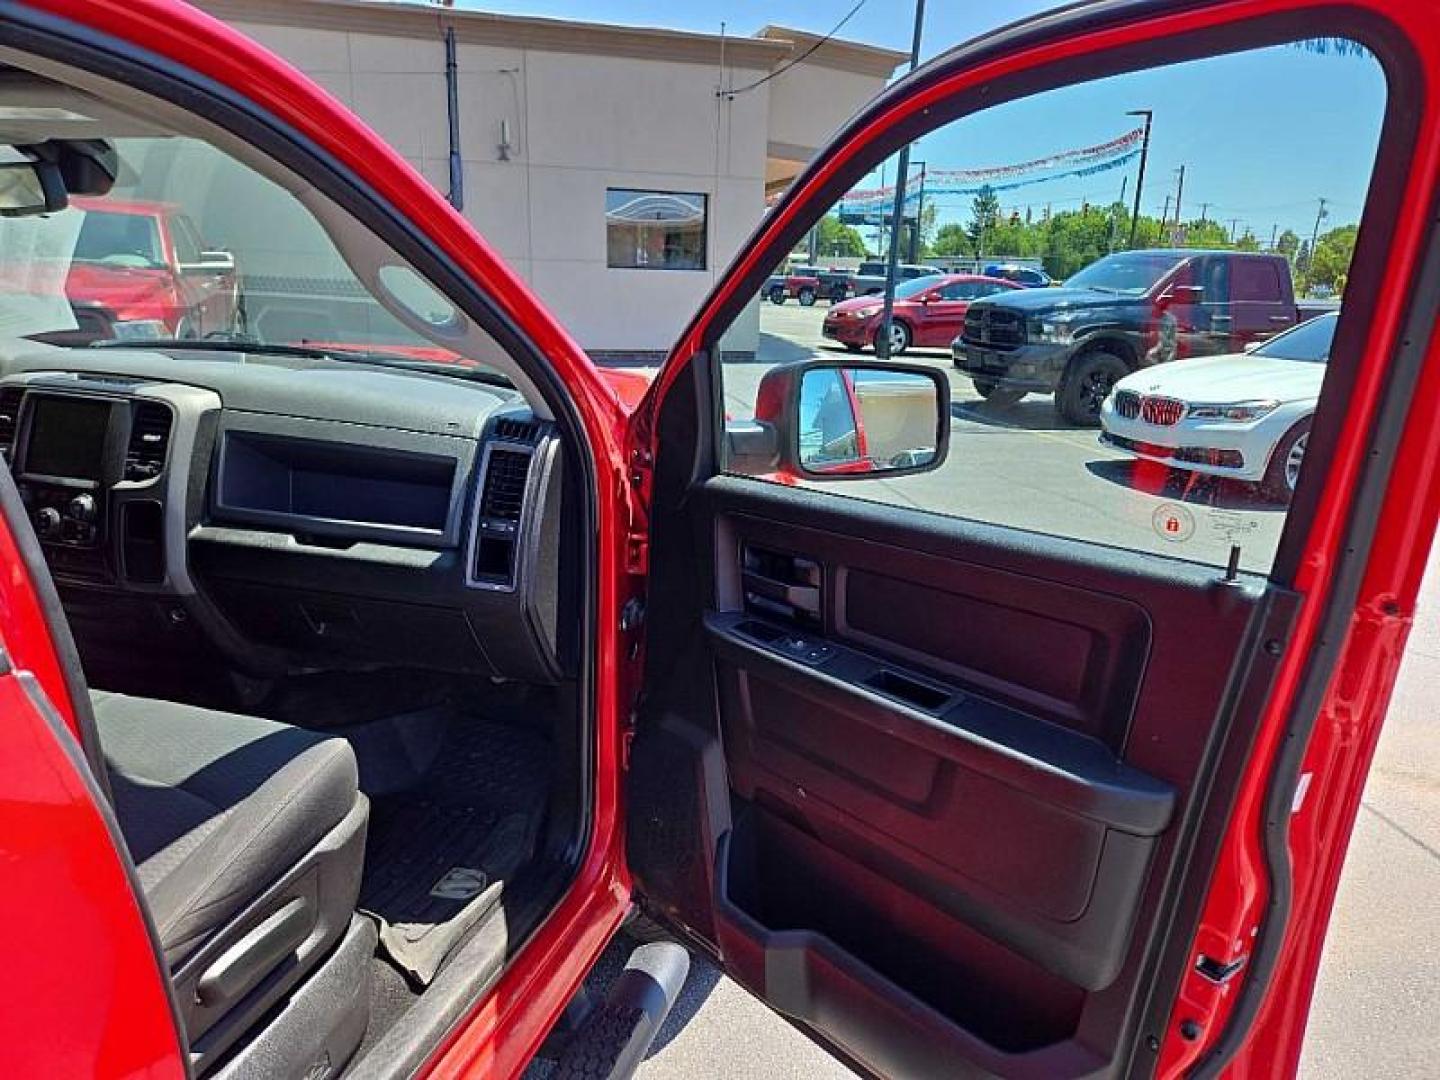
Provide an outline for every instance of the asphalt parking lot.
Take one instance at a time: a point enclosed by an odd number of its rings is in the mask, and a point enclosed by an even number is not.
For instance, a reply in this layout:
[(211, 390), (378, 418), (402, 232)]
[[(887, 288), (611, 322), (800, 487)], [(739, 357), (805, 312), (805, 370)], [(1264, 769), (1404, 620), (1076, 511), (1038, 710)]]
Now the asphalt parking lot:
[[(1440, 923), (1440, 709), (1440, 571), (1432, 562), (1392, 706), (1370, 776), (1347, 860), (1308, 1027), (1300, 1074), (1305, 1080), (1435, 1076), (1440, 1050)], [(951, 378), (954, 400), (951, 456), (942, 468), (926, 476), (848, 484), (845, 491), (869, 498), (1095, 539), (1127, 547), (1178, 554), (1150, 528), (1155, 506), (1185, 493), (1143, 491), (1123, 457), (1098, 445), (1093, 432), (1066, 428), (1055, 419), (1049, 399), (1031, 398), (1003, 413), (980, 402), (963, 377)], [(850, 1072), (708, 963), (697, 959), (676, 1008), (638, 1074), (645, 1080), (696, 1078), (846, 1077)], [(748, 416), (765, 363), (832, 353), (822, 345), (818, 330), (825, 306), (805, 309), (791, 304), (763, 309), (761, 363), (726, 366), (727, 407), (734, 417)], [(1284, 514), (1247, 493), (1227, 488), (1189, 493), (1201, 521), (1232, 511), (1255, 521), (1243, 562), (1249, 569), (1266, 570)], [(1199, 530), (1182, 557), (1220, 563), (1228, 551), (1228, 538)], [(921, 351), (906, 358), (950, 368), (947, 355)], [(611, 951), (617, 968), (629, 946), (622, 938)]]
[[(1048, 396), (1031, 395), (1009, 409), (990, 405), (975, 393), (970, 381), (953, 367), (948, 351), (916, 349), (899, 359), (936, 366), (949, 375), (952, 393), (951, 448), (946, 462), (934, 472), (890, 480), (854, 481), (823, 486), (855, 496), (1218, 565), (1226, 564), (1232, 541), (1242, 546), (1241, 566), (1268, 572), (1285, 516), (1283, 508), (1263, 498), (1250, 485), (1208, 481), (1181, 488), (1172, 473), (1101, 445), (1094, 429), (1072, 428), (1058, 417)], [(821, 337), (825, 303), (808, 308), (764, 303), (760, 315), (760, 345), (754, 361), (726, 363), (723, 377), (727, 412), (736, 419), (751, 415), (760, 378), (772, 364), (811, 357), (845, 358), (851, 355)], [(1156, 524), (1157, 510), (1183, 502), (1195, 527), (1179, 542), (1162, 535)], [(869, 352), (856, 357), (859, 364), (874, 359)]]

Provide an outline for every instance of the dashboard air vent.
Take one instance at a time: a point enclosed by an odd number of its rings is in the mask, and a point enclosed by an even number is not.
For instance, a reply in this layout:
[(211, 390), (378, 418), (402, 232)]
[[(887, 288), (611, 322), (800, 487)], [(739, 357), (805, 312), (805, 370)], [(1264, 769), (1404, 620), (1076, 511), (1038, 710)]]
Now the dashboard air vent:
[(491, 449), (485, 477), (481, 506), (481, 518), (491, 520), (519, 521), (531, 455), (527, 452), (497, 448)]
[(495, 428), (496, 437), (508, 441), (532, 444), (537, 441), (542, 428), (538, 422), (531, 420), (524, 420), (502, 417), (496, 421)]
[(158, 476), (163, 469), (167, 451), (172, 421), (171, 412), (167, 406), (152, 402), (138, 402), (135, 407), (125, 461), (124, 478), (130, 481), (144, 481)]
[(8, 463), (12, 460), (21, 404), (25, 391), (23, 387), (7, 387), (0, 391), (0, 453)]

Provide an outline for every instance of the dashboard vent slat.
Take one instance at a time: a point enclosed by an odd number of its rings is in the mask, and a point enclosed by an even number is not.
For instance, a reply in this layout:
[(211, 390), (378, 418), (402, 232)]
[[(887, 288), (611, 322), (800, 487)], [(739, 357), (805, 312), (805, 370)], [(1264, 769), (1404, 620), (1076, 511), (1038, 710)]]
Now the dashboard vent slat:
[(164, 405), (152, 402), (138, 402), (135, 406), (125, 460), (124, 479), (132, 481), (144, 481), (158, 476), (164, 468), (172, 422), (171, 411)]
[(503, 440), (531, 444), (537, 442), (542, 429), (537, 421), (502, 417), (496, 421), (495, 426), (496, 437)]
[(25, 391), (23, 387), (7, 387), (0, 391), (0, 452), (7, 462), (13, 460), (14, 443), (17, 433), (20, 408)]
[(491, 449), (482, 492), (481, 517), (492, 520), (519, 521), (531, 457), (529, 452), (509, 450), (496, 447)]

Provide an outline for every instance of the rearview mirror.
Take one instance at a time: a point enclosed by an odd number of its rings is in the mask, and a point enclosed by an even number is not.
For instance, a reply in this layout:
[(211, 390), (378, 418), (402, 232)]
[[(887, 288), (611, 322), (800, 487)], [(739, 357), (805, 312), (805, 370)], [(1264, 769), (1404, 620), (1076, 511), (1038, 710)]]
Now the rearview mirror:
[(68, 200), (63, 177), (57, 165), (49, 162), (24, 160), (0, 162), (0, 217), (20, 217), (60, 211), (66, 208)]
[(909, 364), (844, 365), (828, 361), (806, 361), (776, 366), (764, 374), (757, 392), (755, 420), (727, 426), (731, 471), (777, 475), (778, 480), (830, 480), (890, 477), (930, 471), (942, 464), (948, 451), (950, 384), (943, 371)]

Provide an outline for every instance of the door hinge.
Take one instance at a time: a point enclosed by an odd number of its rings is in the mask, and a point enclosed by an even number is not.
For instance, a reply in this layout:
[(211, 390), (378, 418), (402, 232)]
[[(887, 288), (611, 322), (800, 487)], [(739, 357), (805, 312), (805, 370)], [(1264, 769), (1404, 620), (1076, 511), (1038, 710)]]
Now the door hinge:
[(628, 573), (642, 576), (648, 573), (649, 539), (648, 502), (650, 491), (651, 459), (648, 450), (637, 448), (631, 451), (630, 458), (621, 487), (621, 496), (625, 504), (628, 518), (625, 541), (625, 566)]

